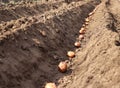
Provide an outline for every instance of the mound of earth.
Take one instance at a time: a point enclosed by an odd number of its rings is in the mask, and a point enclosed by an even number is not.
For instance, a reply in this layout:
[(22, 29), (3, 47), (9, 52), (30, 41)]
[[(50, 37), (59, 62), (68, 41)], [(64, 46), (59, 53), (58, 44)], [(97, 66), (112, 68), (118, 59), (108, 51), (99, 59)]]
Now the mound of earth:
[[(44, 85), (48, 82), (54, 82), (60, 88), (120, 88), (120, 67), (119, 69), (120, 63), (120, 17), (119, 12), (120, 12), (119, 8), (120, 0), (113, 1), (115, 0), (101, 0), (103, 1), (97, 0), (71, 0), (69, 4), (62, 0), (54, 0), (50, 1), (41, 3), (28, 3), (20, 4), (13, 6), (8, 7), (10, 8), (4, 8), (0, 9), (0, 88), (44, 88)], [(80, 48), (75, 48), (74, 42), (78, 40), (79, 31), (83, 24), (85, 24), (85, 20), (88, 16), (90, 20), (89, 23), (85, 25), (86, 32), (84, 36), (86, 37), (82, 40), (79, 40), (82, 44)], [(57, 67), (60, 61), (67, 61), (69, 68), (66, 73), (60, 73)], [(66, 54), (70, 50), (75, 50), (76, 56), (70, 61)], [(94, 12), (93, 15), (89, 16), (90, 12)]]
[(63, 78), (59, 80), (61, 84), (59, 87), (60, 88), (120, 88), (120, 13), (119, 15), (120, 11), (119, 7), (120, 1), (118, 0), (103, 0), (102, 3), (97, 6), (93, 15), (89, 17), (90, 20), (89, 25), (88, 25), (85, 27), (86, 31), (85, 38), (82, 42), (82, 47), (76, 50), (76, 58), (74, 58), (72, 63), (71, 64), (71, 68), (73, 71), (71, 75), (69, 76), (63, 77)]

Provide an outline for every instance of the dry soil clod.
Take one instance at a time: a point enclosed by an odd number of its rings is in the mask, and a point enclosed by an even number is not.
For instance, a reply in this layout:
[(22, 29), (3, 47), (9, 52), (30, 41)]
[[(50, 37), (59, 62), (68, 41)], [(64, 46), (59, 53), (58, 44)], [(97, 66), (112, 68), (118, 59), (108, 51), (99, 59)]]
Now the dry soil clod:
[(41, 35), (45, 37), (47, 36), (46, 32), (44, 31), (40, 31)]

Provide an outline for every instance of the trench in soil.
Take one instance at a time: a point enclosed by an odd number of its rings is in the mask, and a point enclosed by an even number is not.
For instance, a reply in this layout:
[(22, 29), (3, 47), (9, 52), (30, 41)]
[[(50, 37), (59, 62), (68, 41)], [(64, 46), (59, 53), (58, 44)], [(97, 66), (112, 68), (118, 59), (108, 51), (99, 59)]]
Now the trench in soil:
[[(53, 16), (52, 16), (44, 21), (44, 22), (39, 21), (39, 20), (28, 25), (26, 25), (17, 29), (11, 30), (12, 28), (11, 27), (5, 30), (5, 32), (3, 28), (2, 30), (3, 24), (1, 23), (2, 27), (1, 28), (2, 31), (0, 36), (1, 40), (0, 45), (0, 86), (3, 88), (42, 88), (46, 82), (55, 82), (57, 85), (57, 80), (63, 77), (63, 76), (71, 74), (72, 71), (70, 69), (66, 72), (68, 73), (63, 74), (58, 71), (57, 66), (60, 61), (68, 59), (67, 55), (66, 57), (66, 52), (69, 50), (74, 50), (75, 48), (73, 45), (76, 40), (76, 37), (79, 35), (78, 32), (84, 22), (85, 19), (91, 11), (95, 8), (96, 4), (91, 2), (80, 4), (75, 4), (80, 2), (73, 3), (73, 5), (68, 5), (71, 7), (70, 8), (61, 12), (53, 12), (57, 14)], [(13, 19), (14, 20), (18, 20), (19, 16), (17, 19), (12, 18), (3, 20), (9, 23), (9, 20)], [(40, 17), (38, 16), (39, 17), (35, 19), (37, 19)]]

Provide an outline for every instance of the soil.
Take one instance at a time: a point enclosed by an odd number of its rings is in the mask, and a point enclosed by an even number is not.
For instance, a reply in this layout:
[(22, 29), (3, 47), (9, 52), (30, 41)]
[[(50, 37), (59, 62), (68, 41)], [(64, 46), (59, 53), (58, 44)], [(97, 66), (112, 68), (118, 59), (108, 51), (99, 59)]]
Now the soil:
[[(24, 3), (6, 7), (6, 8), (1, 7), (0, 12), (0, 88), (43, 88), (47, 82), (53, 82), (57, 84), (57, 88), (120, 88), (120, 28), (120, 11), (119, 7), (120, 1), (118, 0), (72, 0), (68, 3), (62, 0), (50, 0), (52, 1), (47, 1), (35, 3)], [(69, 67), (66, 73), (60, 73), (57, 67), (60, 61), (66, 61)], [(85, 25), (86, 32), (84, 35), (84, 39), (79, 40), (79, 31), (82, 27), (83, 24), (85, 24), (85, 19), (89, 16), (89, 23)], [(67, 51), (75, 51), (75, 57), (70, 60), (67, 55)], [(77, 48), (73, 45), (76, 41), (81, 41), (81, 47)], [(92, 11), (93, 13), (90, 17), (89, 15)]]

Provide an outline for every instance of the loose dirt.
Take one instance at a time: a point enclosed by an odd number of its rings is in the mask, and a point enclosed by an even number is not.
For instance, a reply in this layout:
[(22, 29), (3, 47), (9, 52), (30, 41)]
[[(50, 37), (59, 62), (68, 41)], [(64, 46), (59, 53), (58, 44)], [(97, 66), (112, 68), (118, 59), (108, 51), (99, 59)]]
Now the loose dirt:
[[(0, 13), (0, 88), (43, 88), (47, 82), (54, 82), (60, 88), (120, 88), (120, 67), (119, 69), (120, 63), (120, 17), (119, 13), (120, 13), (119, 7), (120, 1), (118, 0), (90, 0), (86, 1), (82, 0), (71, 1), (71, 3), (67, 3), (62, 0), (53, 1), (55, 0), (51, 1), (35, 4), (37, 3), (32, 3), (20, 4), (7, 8), (1, 8)], [(89, 23), (85, 27), (86, 31), (84, 39), (79, 41), (82, 43), (80, 48), (76, 48), (74, 45), (75, 42), (78, 41), (79, 31), (83, 24), (85, 24), (85, 19), (89, 16), (88, 14), (94, 10), (94, 14), (88, 19), (90, 19)], [(66, 73), (60, 73), (57, 67), (60, 61), (65, 61), (65, 59), (68, 64), (69, 68)], [(75, 51), (75, 56), (70, 62), (67, 55), (67, 51)]]

